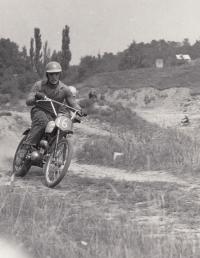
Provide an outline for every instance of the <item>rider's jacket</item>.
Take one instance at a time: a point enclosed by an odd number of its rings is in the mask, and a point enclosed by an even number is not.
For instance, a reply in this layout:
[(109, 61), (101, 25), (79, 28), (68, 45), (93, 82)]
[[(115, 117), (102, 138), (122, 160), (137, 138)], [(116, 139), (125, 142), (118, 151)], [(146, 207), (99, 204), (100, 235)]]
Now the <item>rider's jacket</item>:
[[(76, 102), (74, 99), (69, 87), (60, 81), (58, 83), (56, 86), (51, 86), (53, 85), (49, 84), (47, 80), (40, 80), (35, 83), (32, 88), (27, 98), (26, 103), (29, 106), (35, 106), (51, 113), (53, 113), (52, 105), (48, 102), (40, 102), (36, 103), (35, 99), (35, 95), (38, 91), (43, 93), (49, 98), (59, 102), (64, 103), (76, 109), (80, 110), (81, 108)], [(54, 104), (57, 112), (61, 112), (65, 110), (61, 107), (58, 105)]]

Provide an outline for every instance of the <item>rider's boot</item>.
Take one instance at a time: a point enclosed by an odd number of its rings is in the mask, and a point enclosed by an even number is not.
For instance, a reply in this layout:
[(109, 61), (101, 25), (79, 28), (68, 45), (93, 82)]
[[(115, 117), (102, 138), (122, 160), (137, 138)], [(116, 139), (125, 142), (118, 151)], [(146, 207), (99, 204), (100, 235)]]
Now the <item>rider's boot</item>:
[(35, 145), (27, 144), (29, 143), (24, 143), (22, 148), (20, 152), (20, 157), (22, 158), (24, 158), (28, 155), (26, 154), (31, 154), (32, 152), (36, 150), (36, 146)]

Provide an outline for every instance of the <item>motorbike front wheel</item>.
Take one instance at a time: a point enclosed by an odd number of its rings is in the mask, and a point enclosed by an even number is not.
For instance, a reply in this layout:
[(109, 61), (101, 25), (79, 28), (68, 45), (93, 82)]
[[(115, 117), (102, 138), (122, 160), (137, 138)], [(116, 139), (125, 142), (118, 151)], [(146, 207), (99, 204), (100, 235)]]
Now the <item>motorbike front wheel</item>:
[(48, 187), (52, 188), (59, 184), (67, 172), (72, 158), (72, 152), (73, 154), (72, 145), (70, 139), (62, 139), (58, 141), (57, 150), (55, 154), (56, 155), (53, 155), (55, 146), (52, 147), (47, 160), (43, 168), (44, 174), (44, 184)]
[(18, 177), (24, 177), (28, 172), (31, 166), (31, 162), (28, 158), (27, 160), (26, 157), (28, 150), (26, 150), (24, 143), (27, 137), (27, 135), (23, 137), (19, 144), (15, 153), (15, 154), (13, 162), (13, 174)]

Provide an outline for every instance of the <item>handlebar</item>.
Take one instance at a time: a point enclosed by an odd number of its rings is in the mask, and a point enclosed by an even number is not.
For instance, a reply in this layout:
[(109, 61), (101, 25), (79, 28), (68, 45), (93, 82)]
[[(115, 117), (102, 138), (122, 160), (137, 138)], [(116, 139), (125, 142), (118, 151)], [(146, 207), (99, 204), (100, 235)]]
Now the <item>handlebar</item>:
[(70, 106), (69, 106), (66, 104), (56, 101), (45, 96), (44, 99), (37, 100), (36, 103), (39, 102), (50, 102), (52, 106), (52, 108), (56, 116), (57, 116), (57, 113), (53, 104), (54, 103), (59, 104), (57, 105), (63, 106), (67, 108), (71, 111), (74, 112), (73, 117), (72, 115), (73, 119), (76, 115), (79, 115), (81, 117), (86, 115), (81, 115), (80, 112), (80, 110), (73, 108)]

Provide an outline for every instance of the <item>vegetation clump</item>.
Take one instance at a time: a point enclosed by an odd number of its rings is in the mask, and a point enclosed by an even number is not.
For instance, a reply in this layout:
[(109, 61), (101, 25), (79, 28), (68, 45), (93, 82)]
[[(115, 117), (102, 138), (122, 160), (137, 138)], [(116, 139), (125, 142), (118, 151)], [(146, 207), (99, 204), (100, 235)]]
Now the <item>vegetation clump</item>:
[[(168, 128), (162, 128), (152, 123), (145, 121), (134, 113), (132, 113), (129, 109), (117, 107), (116, 108), (115, 112), (111, 112), (105, 116), (94, 114), (95, 118), (108, 123), (112, 126), (112, 130), (109, 136), (97, 136), (95, 135), (91, 136), (83, 146), (77, 153), (79, 161), (95, 164), (127, 168), (134, 170), (132, 171), (139, 170), (171, 169), (175, 168), (180, 170), (186, 168), (192, 170), (197, 170), (200, 166), (200, 158), (199, 153), (200, 149), (200, 145), (196, 140), (189, 137), (174, 129)], [(115, 152), (124, 153), (119, 159), (115, 160), (114, 155)]]

